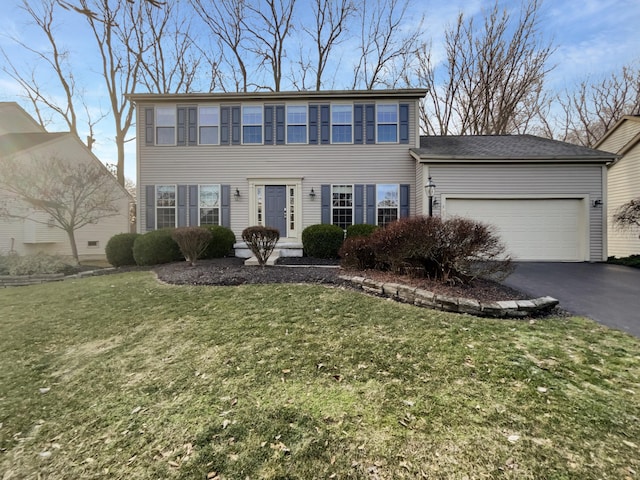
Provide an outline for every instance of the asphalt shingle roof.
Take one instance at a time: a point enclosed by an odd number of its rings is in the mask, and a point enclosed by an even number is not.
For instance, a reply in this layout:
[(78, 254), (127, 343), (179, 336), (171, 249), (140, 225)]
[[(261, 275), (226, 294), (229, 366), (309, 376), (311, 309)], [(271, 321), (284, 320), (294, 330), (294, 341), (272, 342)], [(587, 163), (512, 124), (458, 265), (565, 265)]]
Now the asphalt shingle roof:
[(605, 152), (568, 143), (530, 135), (493, 135), (481, 136), (466, 135), (462, 136), (421, 136), (419, 149), (411, 149), (422, 158), (446, 158), (471, 160), (506, 159), (520, 160), (527, 159), (533, 160), (538, 159), (579, 159), (592, 160), (605, 158), (613, 159), (615, 155)]
[(0, 136), (0, 156), (7, 156), (50, 141), (59, 137), (70, 134), (68, 132), (54, 133), (49, 133), (43, 132), (41, 133), (11, 133)]

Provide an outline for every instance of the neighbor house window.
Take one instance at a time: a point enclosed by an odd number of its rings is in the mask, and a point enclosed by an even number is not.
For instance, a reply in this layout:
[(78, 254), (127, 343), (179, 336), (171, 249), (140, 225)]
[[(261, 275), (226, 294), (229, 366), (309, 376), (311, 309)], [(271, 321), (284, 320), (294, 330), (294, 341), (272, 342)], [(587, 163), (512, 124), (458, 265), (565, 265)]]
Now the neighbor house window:
[(198, 121), (199, 129), (199, 143), (202, 145), (214, 145), (219, 143), (219, 122), (220, 118), (218, 106), (205, 106), (199, 108), (199, 117)]
[(352, 105), (332, 105), (331, 110), (331, 127), (332, 143), (352, 143), (352, 121), (353, 117), (352, 112)]
[(399, 186), (396, 184), (379, 184), (377, 187), (377, 200), (376, 204), (377, 212), (377, 223), (379, 226), (383, 226), (396, 220), (399, 218)]
[(287, 143), (307, 143), (307, 110), (306, 106), (296, 105), (287, 106)]
[(176, 226), (176, 185), (158, 185), (156, 188), (156, 226), (158, 229), (171, 227), (172, 228)]
[(242, 121), (243, 143), (248, 144), (262, 144), (262, 117), (263, 111), (261, 106), (244, 106), (242, 112)]
[(353, 223), (353, 185), (332, 185), (332, 223), (344, 229), (345, 229)]
[(156, 137), (158, 145), (175, 145), (176, 114), (176, 110), (175, 107), (156, 107)]
[(201, 185), (199, 188), (199, 221), (201, 226), (208, 225), (220, 225), (220, 185)]
[(397, 142), (398, 136), (398, 104), (377, 104), (377, 139), (378, 143), (393, 143)]

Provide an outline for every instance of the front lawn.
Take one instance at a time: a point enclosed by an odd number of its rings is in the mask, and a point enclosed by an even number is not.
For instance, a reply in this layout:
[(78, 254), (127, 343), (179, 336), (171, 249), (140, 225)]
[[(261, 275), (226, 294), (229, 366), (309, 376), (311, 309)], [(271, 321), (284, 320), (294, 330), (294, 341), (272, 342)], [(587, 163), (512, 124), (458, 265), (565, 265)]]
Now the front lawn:
[(343, 289), (308, 285), (250, 285), (235, 287), (182, 287), (157, 284), (150, 272), (137, 272), (0, 291), (0, 477), (7, 479), (38, 478), (181, 479), (470, 478), (559, 479), (636, 478), (640, 471), (640, 347), (639, 340), (580, 318), (554, 318), (532, 321), (490, 320), (417, 308)]

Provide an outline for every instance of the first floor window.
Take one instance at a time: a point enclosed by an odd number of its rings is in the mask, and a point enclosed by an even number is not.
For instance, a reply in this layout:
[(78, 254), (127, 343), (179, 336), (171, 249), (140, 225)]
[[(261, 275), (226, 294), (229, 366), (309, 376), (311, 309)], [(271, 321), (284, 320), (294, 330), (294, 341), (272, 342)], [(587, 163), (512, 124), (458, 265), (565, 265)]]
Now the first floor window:
[(332, 185), (332, 223), (344, 229), (345, 229), (353, 223), (353, 185)]
[(156, 143), (159, 145), (175, 145), (176, 107), (156, 107)]
[(176, 185), (158, 185), (156, 188), (156, 225), (157, 229), (166, 228), (172, 228), (176, 226)]
[(210, 145), (219, 143), (219, 106), (205, 106), (199, 108), (199, 141), (201, 145)]
[(199, 221), (201, 226), (208, 225), (220, 225), (220, 185), (201, 185), (199, 188)]
[(383, 226), (396, 220), (399, 218), (399, 186), (396, 184), (378, 184), (376, 189), (377, 191), (377, 200), (376, 204), (377, 214), (377, 225)]
[(262, 106), (245, 106), (243, 108), (242, 119), (243, 143), (248, 144), (262, 144)]

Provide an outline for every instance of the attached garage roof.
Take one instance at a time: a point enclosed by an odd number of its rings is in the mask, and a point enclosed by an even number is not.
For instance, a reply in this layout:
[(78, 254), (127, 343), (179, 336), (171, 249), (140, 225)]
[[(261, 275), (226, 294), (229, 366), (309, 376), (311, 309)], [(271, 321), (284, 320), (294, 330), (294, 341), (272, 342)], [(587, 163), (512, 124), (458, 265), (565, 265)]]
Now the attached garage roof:
[(616, 159), (616, 155), (609, 152), (600, 151), (568, 143), (530, 135), (495, 135), (479, 136), (420, 136), (420, 148), (414, 148), (410, 150), (412, 155), (416, 160), (432, 162), (449, 162), (454, 161), (474, 163), (491, 162), (581, 162), (609, 163)]

